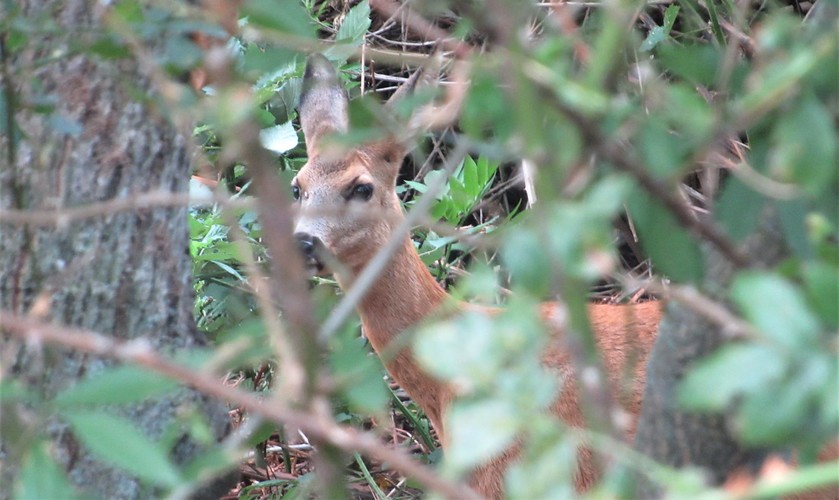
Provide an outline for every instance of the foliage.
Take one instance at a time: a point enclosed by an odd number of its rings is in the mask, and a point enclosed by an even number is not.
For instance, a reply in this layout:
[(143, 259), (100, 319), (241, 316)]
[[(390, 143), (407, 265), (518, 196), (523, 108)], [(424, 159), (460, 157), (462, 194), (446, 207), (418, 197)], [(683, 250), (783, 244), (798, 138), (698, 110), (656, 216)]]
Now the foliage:
[[(523, 460), (508, 472), (505, 483), (509, 497), (571, 497), (580, 436), (544, 413), (559, 383), (538, 363), (548, 340), (536, 312), (540, 302), (572, 293), (581, 296), (604, 278), (626, 283), (636, 277), (621, 268), (614, 219), (627, 216), (654, 270), (671, 284), (704, 291), (749, 324), (752, 332), (702, 360), (684, 377), (679, 404), (699, 411), (729, 414), (739, 438), (753, 445), (804, 449), (804, 467), (839, 427), (836, 330), (839, 326), (839, 175), (837, 165), (839, 112), (835, 2), (819, 0), (827, 12), (822, 19), (807, 19), (785, 6), (682, 1), (670, 5), (603, 3), (586, 8), (585, 14), (498, 1), (487, 15), (505, 19), (506, 28), (497, 28), (473, 4), (457, 11), (451, 30), (472, 42), (485, 41), (487, 52), (470, 59), (470, 84), (456, 135), (471, 151), (436, 194), (428, 216), (451, 230), (417, 229), (413, 238), (425, 261), (442, 283), (456, 282), (454, 294), (474, 301), (497, 302), (499, 284), (510, 284), (512, 295), (498, 317), (469, 312), (422, 325), (409, 340), (420, 363), (432, 374), (451, 383), (462, 396), (447, 415), (452, 449), (438, 467), (443, 476), (462, 480), (470, 469), (521, 438)], [(231, 41), (231, 85), (207, 89), (200, 111), (184, 88), (178, 100), (164, 94), (143, 97), (174, 122), (180, 112), (199, 122), (194, 137), (221, 180), (217, 192), (246, 203), (254, 193), (248, 167), (236, 161), (236, 127), (249, 118), (260, 123), (262, 144), (274, 154), (279, 176), (286, 185), (306, 160), (294, 107), (300, 96), (305, 50), (318, 46), (338, 65), (352, 95), (360, 94), (359, 78), (383, 68), (359, 57), (361, 49), (389, 34), (366, 0), (338, 13), (329, 2), (246, 0), (241, 9), (242, 35)], [(262, 304), (254, 294), (259, 277), (249, 273), (283, 257), (267, 255), (261, 219), (253, 207), (191, 206), (189, 213), (197, 326), (214, 342), (213, 355), (222, 368), (247, 380), (242, 386), (269, 394), (285, 368), (274, 359)], [(237, 461), (220, 447), (202, 463), (172, 464), (166, 454), (174, 442), (150, 442), (110, 409), (175, 391), (174, 384), (141, 369), (124, 367), (91, 376), (51, 402), (25, 392), (22, 381), (4, 379), (0, 385), (0, 404), (23, 404), (63, 419), (82, 443), (111, 465), (124, 468), (163, 491), (173, 492)], [(386, 426), (389, 418), (413, 440), (416, 458), (433, 464), (439, 455), (427, 419), (413, 403), (382, 382), (385, 372), (350, 321), (324, 344), (334, 414), (355, 425)], [(148, 47), (156, 69), (174, 86), (183, 71), (199, 66), (203, 54), (185, 33), (224, 34), (191, 10), (123, 0), (112, 6), (100, 31), (77, 40), (69, 50), (106, 62), (140, 57)], [(790, 257), (766, 270), (741, 265), (730, 284), (705, 282), (707, 247), (723, 253), (698, 226), (687, 223), (666, 200), (694, 200), (689, 213), (735, 246), (760, 230), (769, 212), (780, 227)], [(593, 428), (586, 437), (596, 450), (618, 458), (594, 495), (627, 496), (626, 467), (638, 469), (681, 497), (710, 491), (693, 470), (675, 471), (640, 460)], [(22, 470), (14, 494), (21, 499), (68, 492), (66, 479), (42, 440), (21, 434)], [(249, 499), (270, 491), (301, 498), (310, 495), (313, 477), (304, 454), (293, 470), (287, 441), (270, 430), (245, 442), (280, 442), (287, 455), (272, 460), (294, 478), (245, 484), (239, 495)], [(14, 7), (0, 22), (3, 56), (36, 46), (39, 31), (52, 29), (48, 19), (28, 19)], [(47, 90), (40, 104), (0, 99), (0, 129), (14, 140), (15, 114), (34, 107), (71, 138), (81, 129), (57, 114)], [(539, 203), (519, 216), (514, 190), (504, 183), (519, 157), (536, 160)], [(409, 211), (444, 171), (408, 166), (398, 189)], [(349, 476), (381, 497), (392, 473), (355, 455)], [(341, 299), (332, 280), (318, 278), (312, 295), (322, 322)], [(485, 218), (483, 208), (494, 189), (501, 190), (507, 208)], [(184, 415), (179, 424), (202, 436), (201, 416)], [(587, 324), (584, 308), (569, 308), (573, 324)], [(382, 121), (353, 118), (380, 135)], [(3, 434), (28, 427), (23, 422), (5, 421)], [(445, 155), (453, 145), (433, 146), (432, 161)], [(326, 35), (337, 42), (325, 48), (315, 42)], [(568, 19), (581, 21), (578, 31), (562, 26)], [(429, 3), (427, 15), (439, 14), (443, 6)], [(408, 37), (406, 26), (389, 27)]]

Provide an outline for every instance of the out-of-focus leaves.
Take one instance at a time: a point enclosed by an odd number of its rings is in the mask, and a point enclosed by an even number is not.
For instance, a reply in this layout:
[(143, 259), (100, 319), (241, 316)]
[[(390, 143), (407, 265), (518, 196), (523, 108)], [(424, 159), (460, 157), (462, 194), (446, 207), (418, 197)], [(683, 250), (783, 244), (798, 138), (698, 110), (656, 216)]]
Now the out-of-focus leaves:
[(765, 345), (747, 343), (726, 346), (701, 361), (690, 370), (682, 382), (679, 392), (679, 402), (688, 408), (704, 410), (722, 410), (738, 395), (763, 388), (767, 384), (781, 379), (787, 369), (787, 361), (777, 350)]
[(284, 33), (309, 38), (315, 38), (314, 25), (299, 0), (247, 0), (240, 6), (240, 13), (248, 18), (248, 22), (254, 25)]
[(291, 122), (287, 122), (282, 124), (267, 128), (260, 131), (260, 141), (265, 148), (275, 153), (280, 154), (287, 152), (297, 146), (298, 142), (298, 136)]
[(104, 370), (87, 379), (78, 382), (74, 386), (58, 395), (54, 402), (62, 406), (89, 405), (122, 404), (136, 402), (171, 391), (178, 385), (174, 382), (160, 375), (135, 366), (120, 366)]
[(451, 441), (449, 451), (444, 459), (456, 470), (464, 471), (473, 466), (486, 461), (499, 453), (509, 446), (523, 423), (519, 417), (517, 408), (502, 400), (486, 400), (478, 402), (455, 402), (446, 417), (447, 427)]
[(341, 392), (354, 410), (370, 414), (380, 414), (384, 409), (389, 399), (389, 392), (382, 377), (382, 371), (380, 363), (363, 347), (362, 339), (356, 337), (353, 331), (349, 331), (342, 335), (336, 335), (333, 340), (334, 344), (331, 349), (330, 364)]
[(180, 474), (165, 452), (136, 429), (134, 424), (123, 418), (99, 411), (76, 411), (62, 414), (70, 423), (74, 433), (83, 445), (100, 458), (132, 473), (152, 484), (170, 487), (176, 487), (181, 481)]
[(676, 282), (698, 282), (703, 275), (703, 259), (697, 242), (690, 233), (678, 223), (673, 215), (656, 200), (643, 196), (633, 196), (630, 201), (630, 213), (640, 236), (640, 243), (652, 261), (657, 270)]
[(714, 84), (722, 58), (721, 48), (710, 45), (702, 45), (680, 46), (664, 44), (658, 47), (658, 55), (664, 68), (691, 82), (709, 86)]
[(363, 0), (358, 4), (351, 8), (341, 23), (336, 35), (335, 39), (337, 43), (349, 43), (354, 46), (359, 46), (363, 43), (363, 38), (371, 24), (370, 15), (370, 8), (368, 0)]
[(650, 51), (657, 45), (666, 39), (672, 28), (679, 12), (680, 7), (676, 4), (668, 6), (665, 12), (664, 19), (664, 24), (661, 26), (657, 26), (651, 30), (640, 46), (640, 51)]
[(801, 99), (795, 102), (792, 110), (783, 114), (783, 119), (778, 119), (772, 135), (775, 146), (770, 153), (769, 173), (775, 178), (783, 182), (796, 184), (808, 192), (815, 195), (832, 186), (839, 174), (837, 170), (837, 132), (834, 120), (824, 103), (819, 102), (814, 95), (808, 93)]
[(26, 457), (21, 465), (20, 474), (14, 492), (13, 498), (20, 500), (65, 499), (70, 500), (83, 498), (69, 482), (64, 471), (50, 455), (45, 443), (39, 441), (29, 449)]
[(778, 275), (765, 272), (745, 272), (738, 275), (732, 284), (731, 293), (732, 298), (742, 312), (744, 317), (775, 342), (793, 349), (800, 349), (814, 344), (819, 336), (819, 325), (809, 309), (800, 289)]
[(832, 329), (839, 328), (839, 267), (820, 261), (813, 261), (805, 264), (802, 272), (805, 288), (809, 303), (813, 306), (813, 310), (819, 314), (819, 319)]
[(737, 178), (730, 178), (724, 188), (716, 207), (717, 217), (729, 236), (735, 241), (739, 242), (754, 232), (761, 212), (765, 208), (766, 200), (758, 193), (747, 186)]

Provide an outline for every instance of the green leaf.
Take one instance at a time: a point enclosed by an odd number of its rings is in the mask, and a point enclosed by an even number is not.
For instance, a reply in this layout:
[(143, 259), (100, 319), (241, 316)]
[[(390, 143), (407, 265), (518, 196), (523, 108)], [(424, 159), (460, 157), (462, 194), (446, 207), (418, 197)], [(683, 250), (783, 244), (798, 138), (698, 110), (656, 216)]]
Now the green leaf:
[(807, 216), (810, 211), (808, 205), (804, 200), (798, 199), (776, 203), (779, 218), (785, 241), (797, 256), (805, 259), (812, 258), (814, 251), (807, 232), (807, 227), (805, 223)]
[(679, 6), (674, 4), (669, 6), (665, 11), (664, 20), (664, 24), (661, 26), (657, 26), (651, 30), (646, 38), (642, 43), (640, 47), (640, 51), (650, 51), (659, 43), (665, 40), (670, 33), (679, 11)]
[(792, 111), (784, 113), (778, 120), (773, 132), (773, 141), (776, 145), (770, 153), (770, 162), (769, 171), (772, 176), (784, 182), (797, 184), (813, 195), (817, 195), (834, 182), (837, 175), (837, 131), (827, 104), (819, 102), (811, 93), (807, 93), (796, 105)]
[(724, 409), (735, 396), (752, 391), (779, 380), (787, 370), (787, 360), (776, 350), (762, 344), (728, 344), (706, 358), (699, 361), (688, 373), (679, 387), (679, 403), (690, 409), (718, 411)]
[(731, 288), (731, 296), (747, 320), (772, 339), (787, 347), (798, 348), (815, 345), (819, 336), (819, 325), (808, 308), (800, 289), (778, 275), (765, 272), (747, 271), (736, 276)]
[(240, 8), (241, 15), (248, 17), (248, 22), (254, 25), (293, 35), (309, 38), (315, 38), (315, 31), (312, 21), (299, 0), (247, 0)]
[(760, 214), (767, 203), (764, 197), (744, 184), (737, 177), (732, 177), (727, 181), (716, 207), (716, 213), (719, 221), (731, 238), (737, 242), (741, 242), (754, 231), (758, 223)]
[(713, 86), (717, 77), (717, 71), (722, 61), (722, 53), (720, 48), (707, 44), (688, 46), (679, 46), (672, 44), (664, 44), (658, 48), (657, 53), (664, 69), (668, 70), (692, 83)]
[(652, 173), (661, 178), (672, 179), (681, 176), (684, 138), (680, 137), (657, 117), (652, 117), (644, 126), (640, 134), (641, 144), (640, 149), (644, 163)]
[(757, 445), (774, 445), (781, 446), (788, 445), (807, 415), (812, 409), (811, 393), (790, 382), (772, 385), (771, 390), (763, 390), (755, 393), (746, 398), (738, 412), (735, 421), (738, 436), (746, 443)]
[[(469, 313), (447, 321), (427, 325), (418, 332), (414, 344), (414, 353), (419, 363), (425, 367), (433, 374), (443, 379), (450, 380), (459, 378), (468, 379), (474, 384), (483, 384), (493, 380), (494, 374), (502, 362), (506, 354), (504, 347), (496, 343), (492, 321), (482, 313)], [(483, 335), (475, 335), (474, 332), (483, 332)]]
[(466, 470), (495, 456), (506, 449), (519, 431), (520, 421), (515, 407), (504, 400), (486, 400), (477, 402), (458, 401), (450, 409), (446, 418), (447, 431), (450, 441), (450, 446), (447, 450), (445, 459), (455, 470)]
[(257, 88), (262, 88), (269, 82), (274, 82), (290, 75), (296, 68), (294, 63), (297, 55), (297, 52), (284, 47), (271, 46), (264, 48), (252, 42), (245, 47), (242, 59), (242, 71), (248, 74), (259, 75), (259, 82), (256, 84)]
[(75, 488), (68, 480), (63, 469), (56, 463), (50, 455), (46, 443), (39, 441), (29, 449), (19, 474), (18, 482), (15, 489), (14, 496), (16, 500), (70, 499), (83, 498), (77, 492)]
[(630, 211), (639, 234), (640, 244), (652, 261), (655, 269), (659, 272), (678, 282), (699, 282), (703, 276), (702, 257), (698, 243), (688, 231), (678, 223), (674, 216), (662, 205), (652, 197), (635, 195), (630, 201)]
[(63, 406), (92, 404), (102, 405), (109, 404), (123, 404), (136, 402), (171, 391), (178, 386), (175, 382), (156, 373), (133, 366), (120, 366), (109, 368), (97, 373), (93, 376), (77, 383), (68, 390), (58, 395), (55, 400), (56, 404)]
[(355, 46), (360, 46), (363, 41), (363, 37), (371, 25), (370, 14), (370, 7), (367, 0), (363, 0), (357, 5), (350, 9), (341, 24), (338, 30), (335, 38), (336, 42), (348, 42)]
[(833, 329), (839, 328), (839, 268), (823, 262), (814, 261), (805, 263), (802, 273), (807, 297), (822, 321)]
[(287, 152), (297, 146), (298, 142), (298, 136), (291, 122), (287, 122), (282, 124), (267, 128), (260, 131), (259, 135), (261, 144), (267, 149), (275, 153), (280, 154)]
[(389, 399), (389, 392), (383, 380), (382, 368), (378, 361), (363, 347), (362, 340), (356, 337), (352, 328), (349, 335), (337, 335), (334, 340), (335, 344), (330, 350), (330, 360), (333, 372), (342, 393), (347, 399), (352, 408), (369, 414), (382, 412)]
[(82, 411), (62, 414), (72, 426), (74, 434), (90, 451), (101, 459), (125, 470), (153, 484), (168, 487), (176, 487), (181, 481), (180, 474), (165, 452), (149, 440), (147, 436), (138, 431), (134, 424), (127, 420), (104, 412)]

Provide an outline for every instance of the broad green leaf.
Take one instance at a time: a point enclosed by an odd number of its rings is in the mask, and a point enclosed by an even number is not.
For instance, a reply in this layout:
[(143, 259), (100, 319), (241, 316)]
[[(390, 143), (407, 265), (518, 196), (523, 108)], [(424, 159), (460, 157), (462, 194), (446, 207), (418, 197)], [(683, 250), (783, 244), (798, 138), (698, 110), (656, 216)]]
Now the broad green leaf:
[(573, 486), (578, 467), (578, 441), (561, 435), (557, 432), (560, 427), (556, 422), (549, 422), (551, 429), (547, 429), (543, 418), (528, 423), (528, 436), (523, 459), (512, 465), (506, 474), (505, 481), (508, 498), (576, 498), (578, 495)]
[(679, 46), (672, 44), (660, 45), (657, 51), (658, 57), (664, 68), (691, 82), (708, 86), (713, 86), (717, 77), (717, 72), (722, 60), (721, 48), (706, 44), (691, 46)]
[(293, 35), (310, 38), (315, 38), (315, 32), (313, 23), (299, 0), (246, 0), (240, 8), (241, 14), (248, 17), (248, 22), (254, 25)]
[(630, 212), (640, 236), (640, 243), (652, 261), (654, 268), (660, 273), (677, 282), (698, 282), (703, 275), (702, 257), (698, 243), (688, 231), (680, 225), (672, 214), (656, 200), (650, 197), (635, 195), (630, 202)]
[(93, 411), (63, 413), (64, 418), (70, 423), (74, 433), (83, 445), (102, 460), (121, 468), (155, 485), (174, 487), (178, 485), (181, 480), (179, 472), (166, 453), (144, 435), (129, 420), (106, 413)]
[(788, 445), (796, 432), (800, 432), (800, 425), (813, 408), (812, 393), (806, 391), (792, 383), (786, 383), (776, 384), (748, 396), (737, 413), (735, 421), (738, 436), (746, 443), (758, 445)]
[[(684, 149), (691, 147), (709, 139), (711, 134), (718, 131), (711, 128), (717, 123), (712, 106), (698, 93), (694, 86), (683, 83), (673, 83), (666, 88), (665, 101), (664, 107), (661, 111), (661, 115), (671, 124), (675, 132), (679, 134), (677, 145)], [(685, 165), (689, 168), (695, 168), (695, 165)]]
[(471, 313), (442, 322), (430, 324), (418, 331), (414, 343), (414, 353), (419, 363), (435, 375), (446, 380), (460, 379), (471, 385), (489, 383), (505, 356), (505, 349), (495, 341), (492, 322), (487, 316), (477, 313)]
[(363, 41), (363, 37), (367, 31), (371, 24), (370, 15), (370, 7), (367, 0), (362, 0), (359, 4), (350, 9), (350, 10), (344, 18), (338, 30), (335, 38), (336, 42), (348, 42), (356, 46), (360, 46)]
[(617, 215), (619, 211), (623, 209), (626, 200), (631, 191), (631, 182), (627, 177), (618, 175), (610, 175), (598, 181), (585, 196), (584, 202), (586, 210), (594, 216), (610, 220)]
[(19, 474), (18, 481), (14, 490), (14, 496), (16, 500), (72, 499), (83, 498), (71, 484), (68, 480), (64, 471), (50, 456), (46, 443), (39, 441), (29, 449)]
[(808, 204), (803, 199), (796, 199), (777, 203), (776, 204), (778, 215), (786, 242), (797, 256), (805, 259), (813, 257), (814, 249), (809, 238), (805, 221), (810, 211)]
[(445, 459), (455, 470), (465, 470), (473, 466), (486, 461), (506, 449), (515, 437), (522, 422), (514, 406), (503, 400), (487, 400), (476, 402), (459, 401), (452, 406), (445, 418), (450, 446), (446, 453)]
[(298, 142), (298, 136), (291, 122), (288, 122), (261, 130), (259, 134), (260, 141), (263, 147), (275, 153), (280, 154), (287, 152), (297, 146)]
[(808, 299), (823, 322), (833, 329), (839, 328), (839, 268), (820, 261), (813, 261), (805, 263), (802, 274)]
[(106, 369), (86, 379), (79, 381), (73, 386), (56, 397), (55, 403), (61, 406), (80, 405), (87, 405), (123, 404), (137, 402), (172, 391), (178, 386), (175, 382), (154, 372), (134, 366), (119, 366)]
[(382, 412), (389, 399), (389, 393), (383, 379), (381, 366), (363, 346), (359, 338), (346, 335), (337, 335), (334, 339), (335, 344), (330, 351), (330, 363), (341, 392), (354, 409), (367, 413), (377, 413)]
[(514, 284), (523, 287), (535, 296), (543, 296), (551, 287), (551, 263), (546, 252), (545, 246), (534, 230), (519, 226), (505, 230), (507, 236), (503, 239), (502, 257), (503, 261), (509, 270)]
[(772, 176), (784, 182), (797, 184), (815, 196), (833, 184), (837, 175), (837, 131), (827, 103), (820, 103), (814, 95), (807, 93), (800, 101), (796, 102), (792, 111), (783, 114), (782, 118), (777, 120), (773, 133), (773, 141), (776, 145), (770, 153), (769, 171)]
[(258, 75), (259, 79), (256, 84), (257, 89), (261, 89), (270, 82), (274, 82), (290, 75), (296, 68), (294, 63), (298, 53), (283, 47), (272, 46), (262, 47), (252, 42), (245, 46), (242, 58), (242, 71), (248, 74)]
[(716, 207), (717, 218), (730, 237), (740, 243), (753, 232), (759, 220), (760, 213), (765, 208), (766, 200), (760, 194), (748, 187), (734, 176), (727, 181)]
[(657, 178), (671, 179), (681, 177), (681, 169), (683, 161), (683, 144), (685, 139), (680, 137), (658, 118), (653, 116), (645, 125), (640, 134), (641, 144), (640, 151), (645, 165)]
[(809, 309), (801, 291), (791, 283), (777, 275), (766, 272), (747, 271), (736, 276), (731, 288), (731, 296), (747, 320), (773, 340), (791, 348), (800, 348), (814, 345), (819, 336), (819, 325)]
[(680, 385), (678, 398), (680, 403), (690, 409), (719, 411), (725, 408), (735, 396), (753, 391), (779, 381), (787, 369), (787, 361), (778, 351), (765, 345), (748, 343), (727, 345), (697, 363), (688, 373)]

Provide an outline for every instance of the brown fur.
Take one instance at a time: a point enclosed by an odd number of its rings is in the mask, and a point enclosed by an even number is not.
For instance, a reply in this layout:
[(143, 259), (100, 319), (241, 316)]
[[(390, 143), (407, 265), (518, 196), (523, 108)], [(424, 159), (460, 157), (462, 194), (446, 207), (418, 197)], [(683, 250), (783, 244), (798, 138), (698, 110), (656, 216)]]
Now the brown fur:
[[(331, 133), (346, 131), (346, 97), (334, 78), (334, 72), (326, 59), (316, 58), (309, 62), (307, 89), (301, 99), (301, 120), (307, 140), (309, 159), (294, 181), (300, 192), (300, 216), (296, 231), (317, 237), (346, 269), (335, 271), (339, 284), (346, 289), (385, 243), (402, 217), (402, 209), (395, 192), (395, 181), (404, 152), (394, 141), (384, 141), (341, 154), (327, 148), (322, 139)], [(364, 332), (378, 354), (388, 351), (397, 336), (433, 313), (450, 300), (421, 261), (410, 239), (406, 238), (360, 303), (359, 310)], [(634, 418), (639, 414), (644, 376), (644, 362), (651, 348), (661, 313), (659, 304), (651, 302), (632, 306), (589, 305), (589, 315), (607, 374), (611, 393), (632, 417), (629, 434), (634, 432)], [(446, 448), (447, 438), (443, 416), (453, 397), (452, 391), (442, 382), (425, 373), (415, 362), (409, 349), (404, 348), (384, 359), (389, 373), (425, 411)], [(469, 482), (479, 493), (492, 498), (501, 498), (503, 471), (518, 452), (515, 447), (473, 471)], [(585, 426), (578, 402), (578, 389), (575, 383), (566, 383), (551, 410), (571, 426)], [(567, 382), (576, 380), (560, 331), (555, 331), (555, 341), (544, 357), (544, 364), (556, 369)], [(581, 450), (577, 485), (581, 490), (590, 487), (599, 477), (588, 450)], [(375, 189), (370, 200), (348, 200), (341, 195), (360, 182), (371, 183)], [(562, 307), (558, 304), (546, 304), (542, 312), (548, 324), (559, 324)], [(475, 307), (462, 304), (455, 308)], [(322, 215), (325, 208), (330, 215)]]

